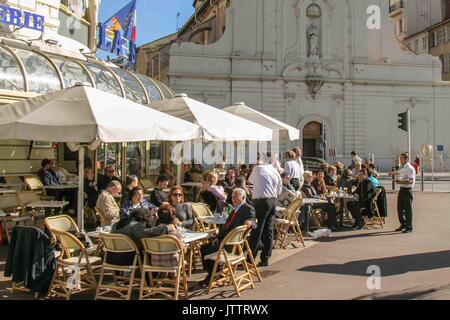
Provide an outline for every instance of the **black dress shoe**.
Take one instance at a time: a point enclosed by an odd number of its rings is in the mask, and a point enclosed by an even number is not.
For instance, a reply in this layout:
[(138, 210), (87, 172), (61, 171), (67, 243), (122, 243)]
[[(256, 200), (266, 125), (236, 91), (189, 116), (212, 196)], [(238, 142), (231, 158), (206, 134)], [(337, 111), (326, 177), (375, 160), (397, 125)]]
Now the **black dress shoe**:
[(409, 233), (412, 233), (413, 231), (414, 230), (409, 228), (402, 231), (403, 234)]
[(267, 260), (265, 261), (260, 261), (257, 265), (257, 267), (267, 267), (269, 266), (269, 262)]
[(356, 227), (356, 231), (357, 229), (358, 231), (364, 229), (365, 225), (364, 227), (364, 224), (360, 224)]
[(198, 282), (199, 286), (203, 288), (208, 288), (209, 286), (210, 278), (209, 277), (205, 278), (205, 279)]
[(404, 231), (406, 228), (403, 226), (400, 227), (394, 231), (399, 232)]

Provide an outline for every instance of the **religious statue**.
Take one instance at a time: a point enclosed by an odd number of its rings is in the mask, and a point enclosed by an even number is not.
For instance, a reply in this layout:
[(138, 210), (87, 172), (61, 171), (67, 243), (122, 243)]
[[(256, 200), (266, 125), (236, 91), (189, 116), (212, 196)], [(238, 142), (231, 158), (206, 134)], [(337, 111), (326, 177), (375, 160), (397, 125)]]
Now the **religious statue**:
[(312, 23), (308, 31), (309, 49), (309, 55), (311, 56), (315, 56), (319, 55), (319, 31), (315, 23)]

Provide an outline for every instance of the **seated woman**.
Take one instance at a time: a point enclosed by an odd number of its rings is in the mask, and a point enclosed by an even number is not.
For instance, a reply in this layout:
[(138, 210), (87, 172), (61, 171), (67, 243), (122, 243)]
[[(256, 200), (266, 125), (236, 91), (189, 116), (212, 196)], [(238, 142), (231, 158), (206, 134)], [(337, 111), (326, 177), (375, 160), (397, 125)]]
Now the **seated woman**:
[(99, 194), (95, 181), (94, 170), (91, 168), (86, 168), (85, 170), (84, 187), (84, 191), (87, 196), (87, 205), (90, 209), (94, 209), (96, 205), (96, 204)]
[(227, 195), (224, 190), (222, 186), (217, 186), (218, 178), (217, 174), (213, 173), (206, 174), (206, 178), (202, 185), (202, 189), (200, 195), (203, 200), (208, 206), (210, 210), (214, 212), (218, 206), (218, 202), (225, 203), (227, 199)]
[(182, 187), (178, 186), (171, 187), (169, 194), (169, 201), (170, 207), (174, 209), (175, 215), (175, 223), (178, 225), (188, 229), (192, 229), (194, 225), (194, 217), (191, 206), (190, 204), (184, 202), (184, 195)]
[(328, 168), (328, 172), (325, 174), (325, 178), (324, 178), (326, 186), (336, 187), (337, 185), (337, 171), (336, 167), (333, 166), (329, 166)]
[[(154, 219), (156, 214), (148, 209), (142, 208), (138, 208), (131, 211), (129, 216), (122, 217), (121, 220), (112, 226), (111, 233), (126, 235), (132, 240), (141, 251), (143, 248), (141, 238), (154, 237), (172, 232), (176, 230), (175, 226), (171, 225), (161, 225), (154, 227), (150, 227), (150, 221)], [(108, 263), (120, 265), (131, 265), (136, 254), (132, 253), (107, 253), (106, 260)]]
[(379, 181), (375, 176), (373, 171), (372, 170), (368, 170), (367, 172), (368, 174), (368, 178), (372, 183), (374, 187), (374, 188), (378, 188), (380, 186), (380, 182)]
[[(158, 218), (157, 227), (163, 228), (168, 231), (165, 234), (174, 236), (180, 240), (183, 251), (185, 248), (184, 243), (181, 241), (182, 237), (181, 233), (177, 230), (175, 228), (176, 219), (174, 213), (174, 209), (170, 205), (166, 204), (159, 208), (158, 213)], [(151, 263), (153, 266), (170, 267), (177, 266), (179, 263), (179, 258), (178, 254), (161, 255), (157, 255), (151, 254)]]
[(143, 197), (144, 193), (143, 188), (139, 187), (138, 187), (131, 189), (129, 200), (124, 203), (121, 209), (120, 214), (121, 218), (125, 217), (129, 217), (132, 211), (139, 208), (149, 209), (152, 213), (155, 213), (157, 209), (154, 205), (150, 203), (145, 199)]

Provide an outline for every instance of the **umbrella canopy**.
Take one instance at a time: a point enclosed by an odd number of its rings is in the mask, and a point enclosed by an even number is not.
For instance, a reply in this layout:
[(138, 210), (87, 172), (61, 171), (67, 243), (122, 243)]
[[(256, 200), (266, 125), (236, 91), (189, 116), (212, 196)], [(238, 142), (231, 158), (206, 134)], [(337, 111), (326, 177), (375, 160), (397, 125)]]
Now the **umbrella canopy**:
[(238, 116), (254, 122), (266, 127), (273, 129), (275, 134), (276, 131), (278, 131), (279, 137), (280, 142), (284, 143), (300, 139), (300, 131), (293, 127), (278, 120), (268, 116), (249, 107), (243, 102), (240, 102), (224, 109), (223, 110), (227, 112)]
[[(78, 86), (8, 105), (0, 106), (0, 138), (5, 139), (64, 142), (77, 143), (89, 143), (93, 146), (100, 142), (112, 143), (157, 140), (180, 141), (199, 138), (200, 128), (196, 125), (135, 103), (131, 101), (91, 87), (81, 85)], [(79, 154), (78, 209), (78, 224), (80, 228), (84, 229), (83, 213), (84, 147), (78, 145)]]
[(208, 141), (271, 141), (273, 133), (271, 129), (248, 120), (223, 111), (214, 107), (190, 98), (185, 94), (179, 94), (175, 98), (162, 101), (154, 102), (150, 106), (155, 109), (187, 121), (198, 124), (203, 129), (203, 138)]
[(199, 138), (200, 131), (198, 126), (117, 96), (88, 86), (77, 86), (71, 88), (0, 107), (0, 138), (5, 139), (14, 139), (42, 141), (90, 143), (96, 140), (107, 143), (129, 142), (157, 140), (174, 141), (181, 141)]

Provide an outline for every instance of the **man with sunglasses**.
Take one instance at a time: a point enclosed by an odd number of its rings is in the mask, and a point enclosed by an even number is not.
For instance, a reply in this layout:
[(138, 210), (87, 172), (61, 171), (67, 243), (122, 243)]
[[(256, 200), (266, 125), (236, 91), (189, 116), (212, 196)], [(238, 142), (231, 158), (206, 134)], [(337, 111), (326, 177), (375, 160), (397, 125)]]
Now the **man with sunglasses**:
[(107, 165), (104, 170), (104, 174), (99, 176), (97, 184), (99, 191), (106, 190), (106, 189), (108, 185), (111, 181), (116, 181), (121, 182), (121, 180), (114, 174), (116, 173), (115, 169), (113, 165)]

